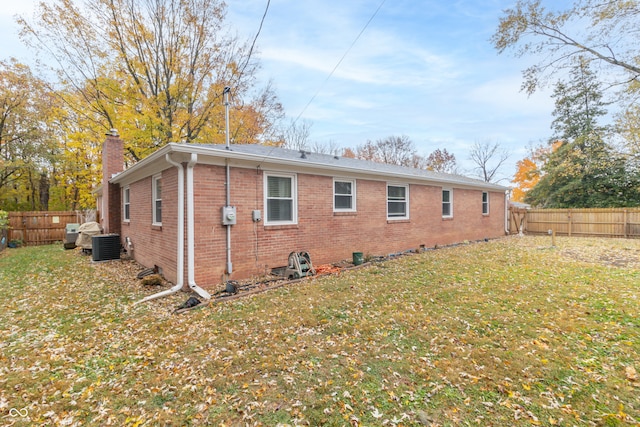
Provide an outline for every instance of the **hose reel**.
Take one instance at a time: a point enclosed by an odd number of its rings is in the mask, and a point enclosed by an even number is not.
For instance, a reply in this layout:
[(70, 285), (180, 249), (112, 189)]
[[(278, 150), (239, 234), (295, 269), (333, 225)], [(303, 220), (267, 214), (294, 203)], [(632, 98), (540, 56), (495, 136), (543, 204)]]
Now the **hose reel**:
[(315, 270), (312, 264), (310, 254), (304, 250), (300, 252), (292, 252), (289, 254), (287, 266), (284, 277), (290, 280), (315, 275)]

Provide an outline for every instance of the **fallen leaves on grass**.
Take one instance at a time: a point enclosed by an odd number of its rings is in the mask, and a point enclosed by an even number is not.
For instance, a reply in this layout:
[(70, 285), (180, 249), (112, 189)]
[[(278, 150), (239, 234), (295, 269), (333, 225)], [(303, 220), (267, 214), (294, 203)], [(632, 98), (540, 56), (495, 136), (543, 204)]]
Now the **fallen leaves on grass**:
[(341, 268), (335, 266), (330, 264), (322, 264), (324, 265), (315, 266), (316, 273), (317, 275), (336, 274), (341, 272)]
[[(0, 410), (7, 421), (10, 409), (28, 410), (27, 417), (8, 420), (16, 425), (389, 425), (609, 425), (637, 423), (640, 415), (637, 399), (640, 344), (638, 287), (640, 271), (627, 266), (614, 268), (573, 256), (588, 240), (558, 238), (557, 248), (545, 247), (546, 239), (524, 237), (466, 245), (408, 256), (333, 276), (313, 278), (259, 294), (206, 307), (181, 316), (171, 316), (172, 310), (187, 298), (183, 293), (136, 306), (131, 305), (148, 293), (135, 277), (141, 267), (132, 262), (91, 263), (87, 257), (55, 247), (23, 248), (1, 259), (0, 334)], [(605, 242), (586, 249), (588, 253), (610, 245), (639, 245), (633, 242)]]

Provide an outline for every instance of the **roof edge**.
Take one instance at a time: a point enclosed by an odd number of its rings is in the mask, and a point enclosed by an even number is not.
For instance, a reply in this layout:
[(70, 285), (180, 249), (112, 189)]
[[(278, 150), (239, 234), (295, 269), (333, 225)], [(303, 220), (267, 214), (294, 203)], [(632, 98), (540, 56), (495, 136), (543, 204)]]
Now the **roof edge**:
[[(114, 183), (120, 183), (127, 180), (127, 178), (137, 172), (142, 170), (159, 161), (166, 162), (165, 155), (171, 153), (195, 154), (205, 156), (256, 162), (260, 164), (278, 165), (308, 168), (335, 172), (372, 175), (387, 179), (391, 178), (403, 180), (413, 180), (450, 186), (484, 189), (490, 189), (494, 191), (508, 191), (509, 188), (501, 185), (478, 180), (476, 181), (463, 182), (455, 179), (453, 174), (449, 180), (445, 177), (428, 177), (406, 173), (373, 171), (355, 167), (330, 165), (322, 162), (307, 161), (303, 163), (293, 160), (275, 156), (241, 152), (223, 148), (213, 148), (208, 146), (179, 143), (168, 143), (168, 144), (108, 181)], [(461, 176), (468, 179), (469, 177)]]

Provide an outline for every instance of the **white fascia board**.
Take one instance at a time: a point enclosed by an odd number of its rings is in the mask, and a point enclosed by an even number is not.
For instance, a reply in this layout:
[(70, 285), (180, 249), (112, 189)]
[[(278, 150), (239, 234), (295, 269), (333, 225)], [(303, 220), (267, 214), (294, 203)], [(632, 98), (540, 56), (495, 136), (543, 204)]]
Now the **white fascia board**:
[[(369, 171), (359, 168), (346, 167), (310, 161), (301, 162), (294, 160), (234, 151), (232, 146), (231, 150), (221, 149), (213, 149), (203, 146), (184, 144), (170, 143), (109, 181), (111, 182), (126, 185), (171, 167), (165, 160), (165, 153), (182, 153), (185, 163), (192, 152), (198, 155), (198, 164), (224, 165), (226, 159), (232, 160), (229, 164), (233, 167), (254, 168), (259, 167), (263, 170), (281, 171), (329, 176), (337, 176), (382, 181), (394, 180), (413, 184), (437, 186), (445, 186), (466, 189), (479, 189), (493, 191), (505, 192), (508, 188), (495, 184), (480, 182), (476, 183), (463, 181), (452, 178), (432, 178), (415, 175), (408, 173), (396, 173)], [(174, 160), (178, 161), (180, 156), (176, 155)]]
[(158, 173), (172, 166), (165, 160), (165, 154), (172, 151), (171, 144), (168, 144), (147, 157), (138, 162), (109, 180), (110, 183), (121, 184), (119, 185), (124, 186)]
[(478, 184), (452, 179), (435, 179), (409, 174), (368, 171), (363, 169), (331, 165), (309, 161), (301, 162), (299, 161), (239, 152), (231, 150), (212, 150), (205, 147), (181, 146), (179, 148), (190, 148), (189, 152), (196, 152), (199, 156), (199, 163), (219, 165), (224, 165), (224, 159), (232, 159), (231, 166), (253, 168), (259, 166), (264, 170), (274, 170), (330, 176), (340, 176), (374, 180), (386, 181), (393, 179), (411, 183), (436, 186), (452, 186), (457, 188), (480, 189), (503, 192), (509, 188), (495, 184), (478, 181)]

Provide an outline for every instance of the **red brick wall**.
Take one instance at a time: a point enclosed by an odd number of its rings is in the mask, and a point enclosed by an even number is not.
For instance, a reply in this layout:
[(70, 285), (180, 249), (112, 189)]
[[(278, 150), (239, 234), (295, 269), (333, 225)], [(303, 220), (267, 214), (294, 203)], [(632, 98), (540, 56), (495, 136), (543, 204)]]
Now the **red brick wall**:
[[(328, 263), (351, 258), (354, 251), (362, 252), (366, 255), (382, 255), (418, 248), (422, 245), (430, 247), (464, 241), (504, 236), (504, 194), (500, 192), (490, 193), (490, 215), (482, 215), (482, 191), (454, 189), (454, 219), (442, 219), (441, 187), (418, 185), (410, 185), (410, 220), (388, 221), (386, 215), (386, 181), (357, 180), (357, 213), (333, 213), (333, 177), (297, 174), (298, 196), (298, 224), (287, 226), (264, 226), (265, 210), (263, 204), (263, 173), (253, 169), (231, 169), (231, 205), (237, 207), (237, 224), (231, 228), (233, 274), (230, 278), (243, 278), (268, 272), (272, 267), (285, 266), (289, 252), (305, 250), (309, 251), (315, 264)], [(226, 229), (221, 223), (220, 209), (225, 203), (224, 168), (198, 165), (195, 172), (196, 204), (196, 282), (206, 286), (223, 282), (226, 266)], [(264, 221), (257, 223), (251, 222), (253, 209), (260, 209)]]
[[(134, 248), (133, 253), (134, 258), (143, 266), (150, 267), (156, 265), (160, 267), (165, 278), (173, 283), (177, 283), (177, 186), (177, 169), (173, 167), (162, 171), (162, 226), (152, 226), (152, 211), (153, 207), (152, 198), (152, 178), (148, 177), (130, 185), (130, 221), (121, 223), (121, 238), (124, 243), (126, 237), (130, 237)], [(183, 283), (186, 283), (186, 275)]]
[(124, 162), (123, 141), (116, 135), (107, 135), (102, 147), (103, 176), (102, 179), (102, 206), (106, 212), (101, 212), (100, 219), (101, 224), (104, 233), (120, 233), (121, 213), (121, 195), (119, 186), (108, 182), (114, 174), (122, 172), (124, 168)]
[[(252, 169), (231, 168), (231, 205), (237, 208), (237, 224), (231, 227), (231, 239), (233, 272), (230, 278), (241, 279), (265, 274), (272, 268), (286, 265), (289, 252), (309, 250), (314, 265), (352, 259), (352, 252), (362, 252), (366, 255), (385, 255), (407, 250), (479, 239), (504, 236), (504, 193), (490, 192), (490, 215), (482, 215), (482, 191), (453, 188), (453, 219), (442, 219), (441, 187), (410, 184), (409, 220), (388, 221), (386, 215), (386, 181), (356, 180), (357, 213), (333, 213), (333, 177), (297, 174), (298, 196), (298, 224), (285, 226), (264, 226), (265, 210), (263, 204), (263, 172)], [(151, 226), (151, 177), (131, 185), (131, 222), (122, 224), (122, 236), (132, 235), (137, 260), (145, 266), (160, 265), (166, 278), (175, 283), (176, 263), (177, 172), (175, 167), (163, 171), (163, 222), (161, 230)], [(222, 225), (221, 207), (225, 205), (225, 167), (197, 164), (194, 171), (195, 223), (195, 277), (198, 285), (210, 288), (218, 285), (226, 279), (226, 227)], [(263, 221), (258, 223), (252, 221), (253, 209), (261, 210)], [(185, 284), (187, 250), (185, 246)]]

